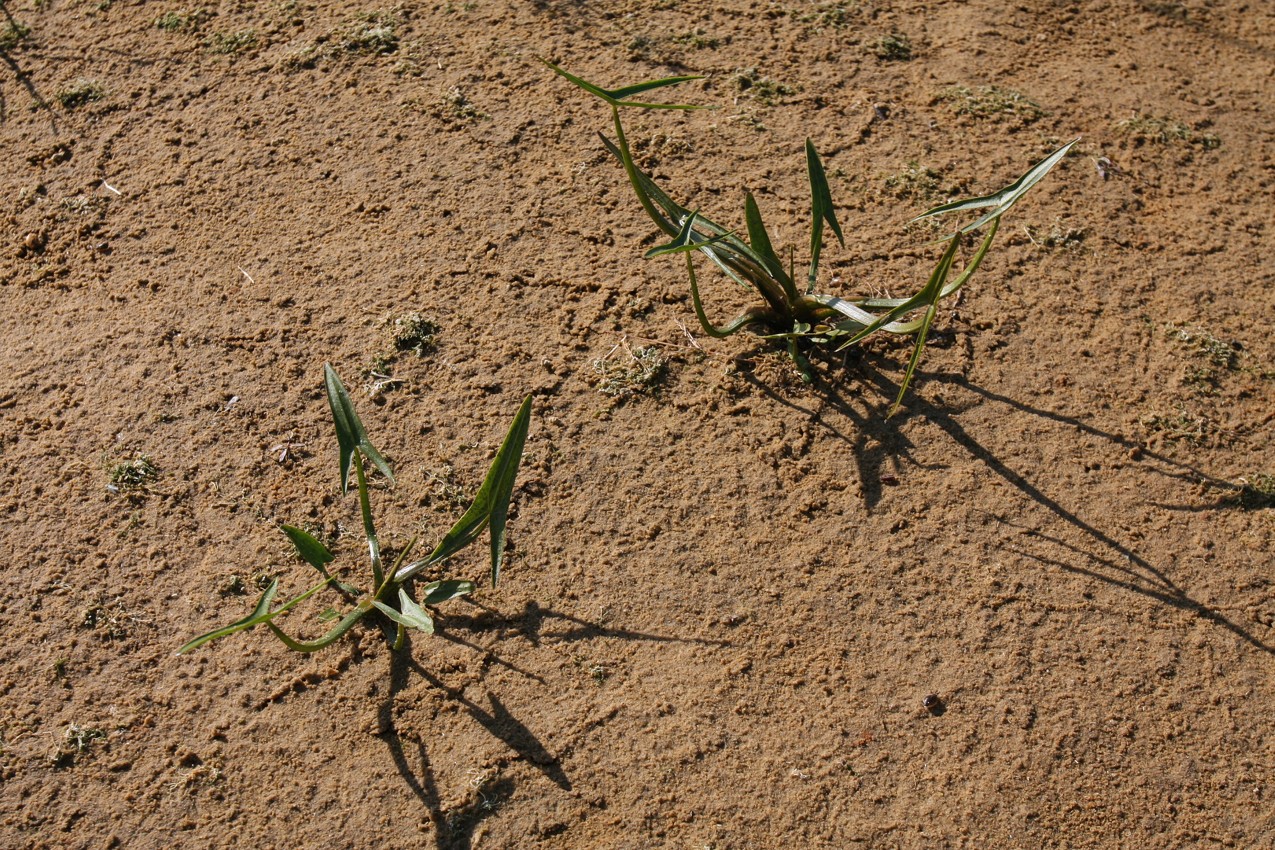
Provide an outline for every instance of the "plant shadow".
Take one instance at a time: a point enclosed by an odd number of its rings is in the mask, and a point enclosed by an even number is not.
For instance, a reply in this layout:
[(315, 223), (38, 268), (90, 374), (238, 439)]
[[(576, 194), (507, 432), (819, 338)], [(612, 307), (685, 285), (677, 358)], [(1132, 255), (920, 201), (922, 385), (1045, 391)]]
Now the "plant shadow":
[[(31, 76), (14, 57), (11, 49), (0, 49), (0, 60), (9, 67), (14, 77), (31, 98), (35, 107), (47, 111), (54, 135), (58, 133), (56, 113), (46, 100), (41, 96)], [(15, 19), (6, 2), (0, 1), (0, 17), (10, 32), (19, 32), (22, 28), (20, 22)], [(8, 115), (8, 99), (0, 88), (0, 123), (6, 123)]]
[(452, 688), (413, 659), (410, 644), (402, 650), (390, 654), (390, 689), (378, 712), (379, 737), (385, 742), (397, 771), (410, 790), (426, 808), (433, 826), (436, 850), (467, 850), (471, 847), (474, 831), (484, 819), (495, 813), (501, 803), (513, 796), (516, 786), (511, 778), (503, 777), (476, 787), (474, 799), (450, 811), (444, 810), (427, 749), (423, 741), (405, 738), (396, 726), (394, 712), (395, 698), (405, 690), (413, 673), (460, 705), (469, 717), (515, 752), (519, 758), (535, 767), (563, 791), (570, 791), (573, 787), (558, 759), (526, 725), (513, 716), (495, 695), (488, 693), (489, 709), (466, 697), (462, 689)]
[[(1019, 529), (1034, 539), (1044, 541), (1090, 563), (1083, 565), (1055, 557), (1048, 557), (1009, 547), (1009, 551), (1076, 575), (1084, 576), (1178, 609), (1188, 611), (1228, 631), (1255, 648), (1274, 655), (1275, 648), (1224, 614), (1190, 596), (1163, 568), (1152, 563), (1096, 525), (1088, 521), (1031, 482), (1027, 476), (1015, 470), (979, 442), (958, 420), (965, 408), (953, 410), (914, 397), (902, 419), (922, 417), (945, 432), (949, 438), (1020, 493), (1084, 535), (1092, 544), (1084, 548), (996, 515), (997, 522)], [(1136, 441), (1104, 431), (1074, 417), (1041, 409), (987, 390), (960, 376), (927, 375), (925, 379), (949, 384), (1015, 411), (1065, 425), (1130, 450), (1135, 449), (1164, 466), (1155, 471), (1171, 477), (1194, 481), (1203, 480), (1225, 483), (1191, 466), (1147, 450)]]
[[(404, 736), (396, 726), (394, 710), (395, 697), (406, 690), (413, 674), (463, 709), (466, 715), (565, 792), (574, 788), (557, 754), (553, 753), (528, 726), (511, 713), (498, 696), (487, 692), (485, 706), (468, 697), (463, 688), (453, 688), (412, 658), (410, 642), (402, 651), (390, 653), (390, 691), (378, 710), (378, 727), (399, 775), (429, 813), (435, 832), (437, 850), (469, 850), (476, 827), (515, 793), (515, 781), (505, 776), (478, 788), (471, 802), (445, 813), (425, 742)], [(434, 638), (468, 647), (498, 665), (544, 685), (544, 679), (505, 660), (488, 649), (458, 635), (458, 630), (491, 631), (506, 628), (538, 647), (544, 639), (567, 642), (605, 638), (730, 646), (729, 641), (670, 637), (608, 627), (528, 602), (518, 614), (509, 617), (472, 600), (465, 600), (480, 610), (478, 614), (440, 617)], [(560, 629), (545, 627), (554, 621), (566, 624)]]
[[(919, 417), (939, 427), (950, 439), (1019, 492), (1084, 535), (1093, 545), (1086, 549), (1033, 529), (1023, 529), (1031, 536), (1090, 562), (1085, 566), (1014, 549), (1017, 554), (1196, 615), (1228, 631), (1258, 650), (1275, 655), (1275, 648), (1217, 610), (1191, 597), (1168, 573), (1055, 499), (988, 449), (960, 423), (961, 414), (985, 402), (1003, 405), (1013, 413), (1038, 417), (1111, 442), (1157, 464), (1153, 470), (1171, 478), (1235, 493), (1237, 485), (1147, 448), (1139, 442), (1100, 429), (1074, 417), (1039, 408), (980, 387), (963, 376), (917, 372), (916, 388), (925, 382), (949, 384), (978, 398), (962, 403), (932, 403), (912, 391), (895, 418), (885, 418), (898, 387), (876, 364), (892, 362), (883, 356), (866, 350), (840, 362), (826, 355), (816, 357), (821, 366), (812, 389), (817, 398), (851, 423), (854, 435), (847, 434), (821, 416), (819, 411), (801, 406), (747, 372), (744, 379), (773, 402), (801, 412), (852, 448), (858, 467), (865, 505), (871, 511), (881, 500), (882, 484), (889, 479), (885, 463), (925, 468), (911, 454), (912, 445), (901, 426)], [(1208, 508), (1160, 505), (1167, 510), (1204, 510)], [(994, 518), (1007, 525), (1016, 525), (1003, 517)]]
[[(848, 446), (856, 465), (865, 507), (871, 510), (877, 506), (883, 495), (885, 486), (897, 481), (906, 466), (923, 469), (934, 468), (919, 461), (913, 454), (914, 444), (898, 427), (898, 422), (887, 417), (893, 395), (889, 392), (864, 393), (861, 387), (865, 385), (879, 389), (889, 386), (889, 381), (877, 367), (879, 363), (894, 363), (887, 356), (868, 349), (855, 349), (842, 356), (815, 349), (806, 353), (812, 362), (820, 366), (809, 389), (814, 399), (851, 424), (844, 431), (817, 407), (807, 407), (785, 396), (764, 381), (750, 368), (742, 368), (739, 374), (752, 388), (775, 403), (807, 416), (810, 421)], [(750, 352), (749, 358), (764, 354), (780, 355), (782, 349), (768, 347)], [(748, 357), (740, 361), (747, 365)]]

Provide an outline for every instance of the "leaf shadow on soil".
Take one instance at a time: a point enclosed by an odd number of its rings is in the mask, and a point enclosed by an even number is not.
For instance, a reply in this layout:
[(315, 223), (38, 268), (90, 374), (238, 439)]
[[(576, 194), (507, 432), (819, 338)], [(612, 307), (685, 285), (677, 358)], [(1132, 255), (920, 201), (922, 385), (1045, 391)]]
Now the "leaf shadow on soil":
[[(444, 810), (424, 740), (405, 740), (394, 723), (394, 703), (396, 696), (406, 688), (413, 671), (433, 687), (461, 705), (473, 720), (516, 752), (521, 759), (536, 767), (560, 788), (569, 791), (572, 784), (560, 765), (558, 757), (550, 753), (530, 729), (510, 713), (496, 696), (489, 693), (490, 711), (464, 695), (463, 690), (450, 687), (412, 658), (410, 645), (403, 651), (390, 653), (390, 686), (387, 697), (380, 707), (378, 721), (383, 732), (378, 736), (385, 742), (398, 772), (411, 791), (426, 808), (433, 825), (437, 850), (469, 850), (474, 831), (484, 818), (495, 812), (499, 802), (512, 796), (516, 786), (512, 779), (504, 776), (476, 791), (476, 798), (449, 812)], [(409, 762), (409, 748), (414, 745), (417, 768)]]
[[(888, 390), (888, 380), (875, 369), (874, 362), (879, 359), (888, 363), (887, 358), (864, 352), (857, 354), (853, 368), (840, 359), (818, 352), (809, 352), (823, 367), (811, 388), (816, 397), (852, 423), (852, 433), (845, 433), (826, 419), (819, 410), (807, 408), (780, 394), (750, 370), (740, 369), (742, 379), (773, 402), (805, 415), (815, 424), (847, 444), (856, 464), (865, 506), (871, 511), (882, 499), (884, 482), (904, 464), (923, 469), (934, 468), (916, 459), (912, 454), (913, 444), (886, 416), (893, 391)], [(876, 385), (885, 401), (874, 403), (865, 398), (856, 398), (854, 404), (842, 390), (846, 382), (834, 373)], [(746, 363), (764, 349), (758, 349), (740, 360)], [(888, 463), (893, 473), (884, 472)]]
[[(772, 401), (802, 413), (850, 446), (858, 465), (865, 506), (870, 510), (880, 502), (886, 459), (922, 466), (909, 452), (913, 445), (899, 427), (909, 419), (922, 417), (940, 428), (951, 440), (1033, 502), (1045, 508), (1091, 540), (1094, 546), (1088, 550), (996, 515), (995, 520), (1017, 528), (1039, 540), (1057, 545), (1090, 562), (1091, 566), (1083, 566), (1011, 548), (1016, 554), (1192, 613), (1228, 631), (1259, 650), (1275, 655), (1275, 648), (1218, 611), (1193, 598), (1164, 572), (1108, 533), (1079, 517), (985, 447), (960, 424), (959, 415), (974, 405), (934, 404), (912, 394), (896, 419), (887, 419), (888, 400), (877, 404), (865, 399), (848, 400), (836, 373), (864, 382), (884, 400), (893, 399), (898, 387), (874, 365), (879, 357), (864, 353), (855, 360), (854, 367), (820, 357), (826, 369), (812, 387), (816, 396), (854, 424), (853, 436), (844, 433), (814, 411), (785, 398), (754, 375), (744, 371), (743, 378)], [(1141, 443), (1102, 430), (1071, 416), (1038, 408), (978, 386), (962, 376), (917, 371), (918, 387), (924, 381), (945, 383), (1022, 414), (1043, 418), (1133, 450), (1165, 467), (1154, 471), (1180, 480), (1234, 489), (1232, 484), (1188, 465), (1146, 449)]]
[[(1010, 551), (1073, 574), (1085, 576), (1194, 614), (1229, 631), (1254, 647), (1270, 654), (1275, 654), (1275, 648), (1216, 610), (1193, 598), (1163, 571), (1104, 531), (1085, 521), (1041, 490), (986, 449), (947, 412), (922, 401), (915, 406), (916, 412), (940, 427), (959, 445), (1025, 495), (1089, 537), (1096, 544), (1092, 551), (1001, 517), (994, 517), (1001, 523), (1021, 529), (1033, 538), (1052, 543), (1091, 562), (1091, 568), (1009, 547)], [(935, 375), (932, 379), (946, 382), (1021, 412), (1060, 423), (1132, 450), (1136, 448), (1146, 457), (1175, 468), (1174, 472), (1160, 472), (1175, 478), (1218, 480), (1190, 466), (1142, 448), (1140, 444), (1121, 436), (1103, 431), (1076, 418), (1037, 408), (979, 387), (962, 377)]]
[[(435, 829), (437, 850), (470, 850), (473, 834), (480, 822), (495, 811), (500, 801), (511, 798), (517, 785), (506, 776), (476, 790), (476, 799), (450, 812), (445, 812), (423, 740), (405, 740), (395, 725), (394, 710), (395, 697), (407, 688), (412, 672), (464, 709), (471, 719), (515, 752), (521, 760), (533, 766), (564, 792), (574, 788), (562, 765), (560, 756), (553, 754), (526, 725), (511, 713), (496, 695), (487, 692), (488, 709), (466, 696), (463, 688), (452, 688), (412, 658), (410, 641), (403, 651), (390, 653), (390, 689), (378, 712), (378, 724), (397, 770), (413, 794), (425, 805)], [(509, 618), (472, 600), (466, 600), (482, 610), (478, 615), (449, 615), (435, 637), (481, 652), (494, 663), (544, 685), (544, 679), (499, 657), (495, 653), (454, 633), (456, 629), (486, 630), (513, 622), (514, 632), (538, 647), (544, 638), (563, 642), (604, 638), (665, 642), (678, 642), (731, 646), (729, 641), (662, 636), (608, 627), (528, 601), (521, 614)], [(566, 630), (545, 632), (544, 623), (559, 620), (572, 624)], [(420, 767), (414, 768), (409, 759), (409, 745), (415, 745), (414, 759)]]
[[(26, 90), (36, 108), (42, 109), (48, 113), (53, 133), (58, 134), (56, 114), (47, 101), (41, 96), (30, 75), (22, 67), (9, 50), (0, 50), (0, 61), (7, 65), (20, 85)], [(19, 24), (10, 11), (6, 2), (0, 2), (0, 15), (11, 30), (16, 32)], [(0, 123), (5, 123), (8, 115), (8, 100), (0, 89)]]
[[(1275, 648), (1216, 610), (1195, 599), (1173, 581), (1167, 573), (1106, 532), (1078, 516), (986, 448), (960, 424), (957, 416), (967, 408), (944, 407), (914, 396), (902, 418), (923, 417), (944, 431), (954, 442), (1036, 504), (1043, 507), (1090, 539), (1094, 545), (1088, 549), (995, 515), (997, 521), (1019, 529), (1034, 538), (1058, 546), (1090, 562), (1090, 567), (1009, 547), (1009, 551), (1073, 574), (1083, 576), (1191, 613), (1230, 632), (1257, 649), (1275, 655)], [(982, 388), (962, 376), (924, 373), (923, 380), (946, 383), (1023, 414), (1040, 417), (1133, 450), (1172, 469), (1155, 471), (1170, 477), (1193, 481), (1221, 481), (1195, 468), (1146, 449), (1136, 441), (1104, 431), (1074, 417), (1042, 409)], [(872, 380), (885, 396), (895, 390), (886, 377), (878, 374)], [(883, 420), (881, 427), (896, 428), (893, 420)]]

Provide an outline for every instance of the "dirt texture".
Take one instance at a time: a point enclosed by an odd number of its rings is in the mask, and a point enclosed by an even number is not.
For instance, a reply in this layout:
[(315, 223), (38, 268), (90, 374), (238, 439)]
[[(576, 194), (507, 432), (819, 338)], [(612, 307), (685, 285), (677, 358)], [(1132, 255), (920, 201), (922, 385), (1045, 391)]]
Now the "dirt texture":
[[(1236, 0), (945, 0), (900, 4), (660, 0), (403, 3), (231, 2), (204, 4), (27, 0), (0, 3), (0, 325), (0, 623), (0, 846), (12, 848), (1146, 848), (1275, 846), (1275, 510), (1275, 273), (1275, 6)], [(943, 310), (904, 409), (887, 419), (909, 349), (900, 341), (815, 358), (816, 382), (804, 385), (783, 352), (749, 334), (710, 340), (697, 326), (680, 257), (641, 259), (657, 236), (596, 132), (614, 133), (606, 106), (551, 74), (539, 56), (607, 86), (697, 73), (669, 96), (718, 109), (625, 115), (637, 155), (678, 200), (742, 229), (744, 190), (754, 191), (780, 252), (809, 250), (805, 138), (821, 150), (847, 244), (827, 244), (821, 292), (904, 295), (920, 287), (942, 251), (912, 215), (949, 198), (999, 189), (1060, 143), (1082, 136), (1072, 154), (1008, 215), (981, 271)], [(394, 464), (398, 486), (372, 492), (384, 542), (435, 541), (466, 506), (524, 395), (535, 401), (501, 586), (439, 608), (438, 631), (395, 656), (374, 623), (315, 655), (294, 655), (262, 628), (175, 656), (186, 639), (245, 616), (270, 576), (291, 596), (314, 582), (278, 526), (301, 525), (330, 541), (347, 576), (367, 574), (356, 499), (339, 494), (336, 443), (321, 380), (325, 361), (344, 376), (371, 436)], [(707, 310), (719, 322), (753, 302), (702, 265)], [(331, 592), (280, 618), (293, 634), (320, 635)], [(438, 326), (433, 343), (395, 342), (414, 313)], [(486, 556), (479, 546), (448, 565), (448, 574), (483, 578)]]

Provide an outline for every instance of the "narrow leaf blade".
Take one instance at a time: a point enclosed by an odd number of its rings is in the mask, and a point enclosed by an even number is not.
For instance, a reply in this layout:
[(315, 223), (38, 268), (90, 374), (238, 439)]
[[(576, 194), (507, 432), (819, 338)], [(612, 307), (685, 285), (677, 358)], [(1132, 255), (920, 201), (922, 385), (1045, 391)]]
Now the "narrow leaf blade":
[(302, 529), (285, 524), (280, 526), (292, 543), (299, 556), (326, 577), (327, 575), (326, 566), (336, 558), (323, 543)]
[(267, 621), (270, 617), (270, 606), (277, 594), (279, 582), (275, 578), (261, 595), (253, 611), (249, 616), (223, 627), (205, 633), (191, 640), (176, 651), (178, 655), (188, 652), (206, 643), (253, 627)]
[(585, 80), (542, 58), (542, 62), (553, 71), (585, 91), (594, 95), (614, 106), (626, 106), (655, 109), (673, 109), (688, 110), (706, 108), (701, 106), (678, 104), (660, 104), (625, 101), (625, 98), (663, 87), (704, 78), (700, 76), (681, 76), (658, 79), (624, 87), (613, 90), (609, 90)]
[(406, 581), (428, 566), (446, 560), (473, 542), (487, 528), (491, 526), (493, 587), (498, 577), (503, 554), (508, 506), (529, 428), (532, 397), (528, 396), (522, 404), (471, 506), (450, 530), (429, 557), (412, 563), (400, 569), (393, 579), (398, 582)]
[(525, 399), (494, 461), (481, 490), (488, 490), (488, 481), (491, 481), (490, 498), (491, 581), (493, 589), (497, 585), (505, 549), (508, 507), (529, 430), (531, 407), (531, 395)]
[(686, 219), (678, 233), (669, 243), (648, 250), (644, 255), (644, 260), (665, 255), (693, 251), (726, 239), (731, 234), (720, 234), (707, 239), (695, 232), (694, 227), (698, 220), (699, 214), (698, 211), (691, 213)]
[[(783, 284), (786, 291), (791, 290), (791, 282), (785, 272), (782, 264), (774, 251), (772, 243), (762, 220), (759, 208), (752, 193), (748, 192), (745, 199), (745, 214), (749, 240), (752, 250), (762, 261), (768, 273)], [(795, 291), (791, 296), (795, 299)]]
[(333, 418), (339, 446), (339, 464), (342, 493), (348, 493), (349, 474), (353, 456), (359, 444), (362, 427), (344, 386), (337, 374), (330, 364), (324, 365), (326, 391)]
[(422, 587), (417, 591), (422, 595), (422, 605), (437, 605), (454, 598), (471, 594), (476, 590), (475, 582), (464, 580), (441, 580), (432, 582)]
[(1035, 165), (1013, 183), (997, 192), (984, 196), (955, 201), (935, 207), (920, 214), (913, 221), (928, 217), (954, 212), (991, 207), (991, 211), (972, 223), (961, 228), (960, 232), (967, 233), (977, 229), (989, 221), (1002, 215), (1061, 161), (1075, 144), (1079, 141), (1079, 136), (1055, 151)]
[(841, 229), (836, 217), (824, 169), (821, 161), (812, 141), (808, 138), (805, 146), (812, 202), (811, 242), (810, 246), (811, 262), (808, 278), (808, 291), (813, 291), (816, 281), (817, 269), (823, 241), (823, 227), (826, 222), (844, 248), (845, 241)]

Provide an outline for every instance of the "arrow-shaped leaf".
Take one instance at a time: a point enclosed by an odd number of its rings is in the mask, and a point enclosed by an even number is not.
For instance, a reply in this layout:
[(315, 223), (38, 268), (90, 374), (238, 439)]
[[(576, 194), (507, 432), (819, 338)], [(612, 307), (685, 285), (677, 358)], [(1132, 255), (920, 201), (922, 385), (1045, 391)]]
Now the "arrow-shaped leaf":
[(702, 79), (702, 76), (681, 76), (659, 79), (611, 90), (602, 88), (568, 72), (551, 62), (541, 59), (545, 65), (558, 74), (582, 89), (617, 107), (621, 106), (652, 109), (692, 110), (712, 107), (680, 104), (662, 104), (627, 101), (626, 98), (659, 88), (693, 80)]
[(528, 396), (522, 404), (471, 506), (446, 535), (429, 557), (412, 563), (399, 570), (394, 577), (395, 582), (406, 581), (430, 565), (439, 563), (449, 558), (470, 544), (489, 526), (491, 531), (491, 584), (496, 587), (503, 558), (508, 507), (529, 429), (532, 397)]
[(419, 630), (431, 635), (434, 630), (433, 620), (425, 610), (411, 600), (403, 588), (399, 588), (399, 596), (400, 610), (396, 610), (392, 607), (377, 600), (373, 600), (373, 605), (393, 621), (405, 627)]
[(213, 640), (217, 639), (267, 623), (273, 618), (295, 606), (329, 584), (326, 580), (286, 603), (272, 612), (269, 608), (278, 592), (278, 579), (274, 579), (263, 592), (252, 612), (249, 616), (233, 623), (198, 636), (185, 644), (176, 653), (183, 654)]
[(817, 269), (823, 241), (823, 228), (826, 221), (844, 248), (844, 238), (836, 217), (824, 169), (812, 141), (808, 137), (805, 147), (812, 200), (812, 217), (810, 250), (811, 258), (807, 292), (812, 292), (816, 284)]
[(920, 214), (913, 221), (928, 217), (954, 212), (992, 207), (993, 209), (974, 222), (961, 228), (959, 233), (967, 233), (979, 228), (988, 222), (1002, 215), (1053, 168), (1068, 152), (1079, 141), (1078, 137), (1052, 153), (1047, 157), (1039, 162), (1013, 183), (999, 191), (989, 195), (955, 201), (935, 207)]
[(340, 476), (342, 493), (348, 493), (350, 469), (355, 451), (360, 450), (392, 484), (394, 479), (388, 463), (372, 444), (343, 384), (334, 369), (325, 363), (325, 386), (337, 433), (340, 456)]

